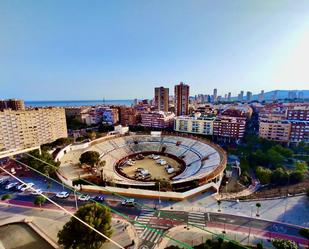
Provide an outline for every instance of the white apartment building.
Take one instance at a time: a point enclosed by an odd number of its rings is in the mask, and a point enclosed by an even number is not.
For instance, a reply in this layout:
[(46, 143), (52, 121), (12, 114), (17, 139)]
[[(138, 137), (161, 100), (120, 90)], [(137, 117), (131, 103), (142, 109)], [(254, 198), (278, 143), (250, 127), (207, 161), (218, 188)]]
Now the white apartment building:
[(199, 113), (197, 113), (193, 116), (181, 116), (175, 117), (174, 126), (174, 130), (180, 132), (192, 133), (197, 134), (208, 135), (212, 135), (213, 133), (213, 125), (215, 118), (216, 117), (203, 116)]

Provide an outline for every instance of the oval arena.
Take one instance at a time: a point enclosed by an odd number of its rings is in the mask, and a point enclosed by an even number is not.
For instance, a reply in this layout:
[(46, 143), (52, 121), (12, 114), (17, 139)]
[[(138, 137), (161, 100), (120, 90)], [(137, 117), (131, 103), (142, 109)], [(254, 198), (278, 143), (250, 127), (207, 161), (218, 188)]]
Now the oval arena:
[[(210, 191), (217, 192), (220, 185), (224, 170), (226, 166), (226, 155), (224, 150), (220, 147), (206, 140), (193, 137), (174, 135), (156, 135), (139, 135), (135, 134), (127, 135), (111, 135), (86, 143), (69, 145), (60, 151), (56, 157), (61, 163), (58, 173), (59, 178), (66, 184), (71, 185), (74, 180), (83, 179), (83, 178), (88, 180), (95, 175), (98, 177), (103, 175), (104, 179), (111, 183), (104, 187), (85, 185), (82, 186), (83, 190), (106, 192), (115, 192), (131, 196), (154, 197), (158, 195), (155, 186), (156, 181), (160, 180), (169, 181), (173, 190), (160, 193), (162, 198), (177, 199), (184, 199), (201, 192)], [(86, 170), (79, 165), (79, 156), (86, 151), (97, 151), (100, 155), (100, 160), (106, 162), (104, 167), (96, 172), (90, 172)]]

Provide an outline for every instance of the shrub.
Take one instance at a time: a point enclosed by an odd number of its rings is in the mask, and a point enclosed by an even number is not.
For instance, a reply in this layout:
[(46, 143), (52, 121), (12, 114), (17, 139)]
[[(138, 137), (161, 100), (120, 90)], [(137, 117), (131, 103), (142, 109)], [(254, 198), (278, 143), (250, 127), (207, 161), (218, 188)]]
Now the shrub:
[(272, 171), (269, 169), (259, 166), (258, 168), (257, 166), (256, 173), (259, 180), (262, 184), (269, 184), (271, 181)]
[(275, 248), (280, 249), (296, 249), (298, 248), (297, 244), (293, 241), (280, 239), (275, 239), (272, 243)]
[(2, 201), (10, 199), (13, 197), (9, 194), (4, 194), (3, 196), (2, 194), (1, 200), (4, 200)]

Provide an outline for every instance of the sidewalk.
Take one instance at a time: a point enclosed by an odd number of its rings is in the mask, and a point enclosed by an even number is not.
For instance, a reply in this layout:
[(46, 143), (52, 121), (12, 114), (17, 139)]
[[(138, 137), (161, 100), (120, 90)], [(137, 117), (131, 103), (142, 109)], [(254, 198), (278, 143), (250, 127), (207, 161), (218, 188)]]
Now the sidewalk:
[[(268, 200), (262, 201), (258, 201), (261, 205), (260, 212), (260, 218), (263, 219), (288, 223), (306, 227), (309, 227), (309, 199), (305, 196), (297, 196), (293, 197), (278, 199)], [(218, 207), (217, 200), (213, 197), (198, 196), (198, 197), (173, 204), (162, 209), (164, 210), (168, 210), (192, 212), (218, 212)], [(235, 201), (221, 201), (221, 207), (222, 213), (251, 217), (251, 208), (252, 210), (252, 215), (255, 216), (256, 210), (256, 205), (257, 201), (241, 201), (239, 203)]]
[[(253, 228), (248, 231), (248, 228), (240, 228), (236, 226), (230, 225), (222, 225), (211, 224), (205, 228), (209, 231), (224, 236), (232, 241), (236, 241), (244, 245), (255, 245), (258, 243), (262, 243), (264, 247), (268, 248), (272, 248), (271, 239), (278, 238), (297, 241), (296, 242), (305, 246), (309, 243), (307, 240), (298, 238), (291, 236), (274, 233), (269, 233), (262, 230), (254, 229)], [(217, 236), (205, 231), (203, 231), (195, 227), (189, 226), (189, 229), (182, 225), (182, 226), (173, 227), (165, 234), (191, 246), (195, 246), (206, 242), (207, 239), (217, 239)], [(157, 244), (158, 245), (154, 248), (159, 249), (164, 248), (171, 245), (180, 245), (175, 242), (165, 237)], [(225, 234), (222, 232), (225, 231)]]

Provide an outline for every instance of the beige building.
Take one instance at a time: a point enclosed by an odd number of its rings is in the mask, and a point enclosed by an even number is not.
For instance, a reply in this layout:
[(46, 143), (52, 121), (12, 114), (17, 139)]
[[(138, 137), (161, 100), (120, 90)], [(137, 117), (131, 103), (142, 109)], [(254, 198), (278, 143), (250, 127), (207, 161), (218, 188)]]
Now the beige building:
[(290, 137), (291, 127), (291, 123), (287, 121), (283, 120), (267, 119), (260, 119), (259, 126), (259, 136), (263, 138), (275, 141), (282, 142), (288, 142)]
[(212, 135), (213, 133), (213, 126), (215, 118), (216, 117), (213, 117), (203, 116), (199, 113), (192, 116), (181, 116), (175, 117), (174, 126), (174, 130), (180, 132), (192, 133), (197, 134), (208, 135)]
[(160, 87), (156, 87), (155, 90), (155, 107), (157, 111), (159, 111), (168, 112), (169, 102), (169, 88)]
[(9, 99), (5, 100), (0, 100), (0, 111), (6, 109), (19, 110), (23, 110), (25, 109), (25, 105), (23, 100), (17, 99)]
[(63, 108), (35, 108), (37, 109), (17, 110), (18, 111), (10, 110), (6, 110), (0, 111), (0, 151), (15, 149), (23, 149), (33, 147), (52, 142), (59, 138), (67, 137), (67, 130), (65, 112)]
[(175, 112), (176, 116), (188, 115), (189, 111), (189, 85), (187, 85), (182, 82), (181, 81), (179, 85), (175, 85), (174, 89), (175, 95)]

